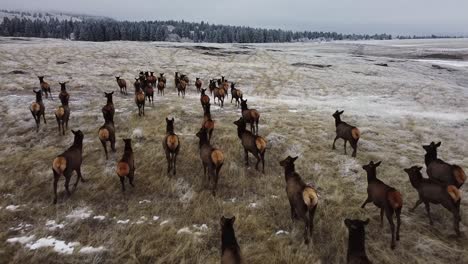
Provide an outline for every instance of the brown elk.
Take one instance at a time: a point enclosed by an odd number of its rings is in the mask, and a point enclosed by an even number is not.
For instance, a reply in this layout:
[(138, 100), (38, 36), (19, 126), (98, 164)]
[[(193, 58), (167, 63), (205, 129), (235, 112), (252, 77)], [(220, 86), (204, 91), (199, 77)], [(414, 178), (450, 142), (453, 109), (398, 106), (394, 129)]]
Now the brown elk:
[(128, 94), (127, 92), (127, 88), (126, 81), (123, 79), (119, 77), (121, 76), (117, 76), (115, 77), (118, 85), (120, 89), (120, 93), (123, 94), (127, 95)]
[(225, 90), (221, 87), (217, 87), (213, 90), (214, 96), (214, 102), (216, 105), (216, 97), (218, 100), (218, 104), (222, 107), (223, 107), (225, 95)]
[(185, 98), (185, 96), (187, 84), (185, 80), (181, 79), (178, 84), (177, 87), (178, 93), (178, 95), (179, 97), (182, 93), (182, 97)]
[(48, 83), (43, 80), (44, 78), (44, 76), (38, 76), (40, 82), (41, 92), (45, 94), (45, 98), (47, 99), (50, 94), (51, 99), (54, 99), (52, 98), (51, 89), (49, 83)]
[[(403, 204), (401, 193), (394, 188), (389, 186), (380, 180), (376, 176), (376, 169), (381, 163), (381, 161), (374, 163), (372, 160), (370, 163), (361, 167), (367, 172), (367, 179), (368, 185), (367, 190), (368, 196), (360, 208), (365, 208), (366, 203), (373, 202), (380, 210), (380, 222), (383, 227), (383, 219), (384, 211), (390, 225), (392, 236), (391, 245), (391, 249), (395, 249), (395, 234), (396, 236), (396, 241), (399, 241), (399, 234), (401, 221), (400, 217)], [(396, 228), (396, 233), (395, 230), (395, 226), (393, 220), (393, 214), (396, 214), (397, 225)]]
[(201, 91), (202, 84), (202, 80), (201, 82), (200, 78), (197, 77), (195, 83), (195, 85), (198, 93), (199, 92)]
[(115, 145), (115, 128), (113, 118), (112, 118), (108, 115), (106, 116), (105, 117), (105, 121), (104, 125), (100, 127), (98, 132), (98, 136), (102, 144), (105, 151), (106, 159), (107, 160), (108, 159), (107, 142), (109, 140), (112, 152), (116, 152)]
[(221, 232), (221, 264), (241, 264), (242, 260), (240, 248), (235, 235), (234, 226), (233, 226), (236, 219), (234, 215), (232, 218), (225, 218), (223, 215), (220, 220)]
[(77, 175), (76, 181), (74, 185), (74, 191), (77, 186), (80, 179), (83, 183), (86, 180), (82, 177), (81, 170), (83, 146), (83, 142), (84, 134), (79, 130), (77, 131), (71, 130), (74, 135), (74, 140), (73, 145), (64, 152), (56, 157), (53, 161), (52, 166), (54, 177), (53, 190), (54, 188), (54, 198), (53, 203), (56, 204), (57, 202), (57, 184), (60, 176), (65, 176), (65, 187), (66, 191), (69, 196), (71, 195), (69, 188), (69, 183), (73, 172), (76, 171)]
[(68, 105), (69, 99), (69, 95), (66, 89), (66, 83), (68, 82), (59, 82), (60, 86), (61, 86), (61, 90), (59, 94), (59, 98), (63, 106), (64, 102), (66, 102)]
[(152, 104), (154, 103), (154, 90), (151, 84), (150, 84), (145, 80), (143, 84), (144, 84), (144, 86), (145, 98), (149, 100), (147, 101)]
[(242, 99), (243, 95), (241, 90), (236, 88), (235, 87), (236, 83), (232, 82), (234, 83), (231, 83), (231, 104), (233, 99), (237, 100), (235, 101), (237, 109), (239, 106), (240, 108), (240, 100)]
[(140, 89), (141, 85), (140, 80), (139, 78), (135, 78), (134, 87), (135, 91), (138, 91), (136, 90)]
[(200, 101), (203, 109), (207, 108), (206, 107), (210, 102), (210, 97), (205, 94), (206, 90), (207, 89), (201, 89), (201, 94)]
[(365, 248), (365, 226), (369, 224), (369, 219), (365, 220), (367, 221), (346, 219), (345, 218), (344, 222), (349, 232), (348, 244), (347, 257), (347, 264), (372, 264), (372, 262), (368, 259)]
[(109, 92), (111, 93), (104, 92), (105, 96), (107, 99), (106, 105), (102, 108), (102, 111), (104, 119), (109, 119), (113, 120), (115, 112), (115, 110), (113, 102), (113, 93), (115, 92)]
[[(68, 102), (69, 97), (67, 92), (66, 96), (62, 96), (62, 94), (63, 90), (62, 91), (59, 96), (62, 104), (63, 105), (59, 106), (55, 112), (56, 120), (57, 121), (59, 134), (61, 133), (65, 136), (65, 126), (67, 130), (68, 128), (68, 123), (70, 115), (70, 110)], [(62, 90), (64, 87), (64, 83), (62, 88)]]
[(185, 81), (188, 86), (189, 83), (189, 79), (187, 75), (183, 74), (180, 76), (180, 79)]
[(154, 86), (152, 87), (156, 86), (156, 83), (157, 79), (155, 75), (154, 77), (154, 72), (150, 71), (150, 75), (146, 77), (148, 78), (147, 79), (151, 86)]
[(33, 91), (36, 95), (36, 101), (31, 104), (30, 109), (32, 115), (35, 121), (36, 125), (36, 132), (38, 132), (40, 124), (40, 118), (42, 115), (45, 124), (46, 124), (45, 111), (45, 107), (42, 98), (42, 91), (38, 91), (34, 90)]
[(213, 95), (214, 89), (217, 88), (216, 84), (216, 80), (211, 79), (210, 81), (209, 88), (211, 95)]
[(460, 192), (456, 186), (452, 185), (445, 185), (431, 179), (423, 178), (421, 171), (422, 167), (414, 166), (404, 170), (409, 176), (411, 184), (418, 192), (419, 198), (414, 207), (409, 210), (413, 212), (421, 203), (425, 203), (425, 208), (431, 225), (433, 225), (430, 209), (430, 203), (436, 204), (440, 204), (453, 214), (453, 220), (454, 230), (457, 236), (460, 236), (459, 223), (461, 219), (460, 216), (460, 203), (461, 201)]
[(123, 193), (124, 191), (125, 193), (125, 177), (127, 177), (131, 186), (134, 187), (133, 181), (134, 179), (135, 171), (135, 167), (134, 156), (131, 143), (131, 139), (123, 139), (125, 145), (124, 149), (124, 153), (122, 157), (118, 163), (117, 164), (116, 168), (116, 172), (119, 177), (121, 184)]
[(306, 184), (304, 182), (300, 176), (295, 170), (295, 165), (294, 163), (298, 157), (293, 157), (289, 156), (278, 163), (285, 169), (286, 191), (290, 205), (291, 213), (291, 218), (294, 222), (297, 219), (301, 219), (305, 223), (304, 236), (304, 240), (307, 245), (309, 242), (309, 238), (312, 234), (314, 226), (313, 222), (316, 209), (318, 205), (318, 196), (316, 191), (313, 187)]
[(250, 129), (253, 134), (258, 134), (258, 126), (260, 115), (256, 109), (249, 109), (247, 105), (247, 99), (241, 99), (241, 113), (243, 118), (246, 123), (250, 123)]
[(160, 78), (162, 77), (158, 77), (158, 85), (157, 83), (158, 94), (162, 95), (163, 97), (164, 95), (164, 90), (166, 85), (164, 81)]
[(202, 128), (205, 128), (208, 134), (208, 140), (210, 141), (212, 137), (212, 135), (214, 128), (214, 120), (212, 120), (211, 115), (210, 108), (210, 104), (208, 101), (208, 103), (204, 108), (204, 117), (202, 125)]
[(162, 81), (166, 86), (166, 76), (165, 78), (164, 73), (160, 73), (160, 78), (159, 76), (160, 81)]
[(175, 87), (177, 90), (178, 86), (180, 79), (179, 72), (175, 72), (174, 81)]
[(145, 113), (144, 109), (145, 107), (145, 95), (142, 89), (138, 87), (138, 88), (135, 89), (135, 102), (138, 108), (138, 112), (139, 116), (143, 115), (144, 117)]
[(222, 151), (216, 148), (212, 147), (208, 139), (207, 133), (206, 129), (202, 127), (196, 135), (199, 139), (199, 146), (200, 156), (204, 170), (204, 177), (206, 178), (207, 167), (208, 169), (208, 181), (212, 186), (211, 190), (213, 196), (215, 196), (218, 182), (219, 178), (219, 173), (223, 165), (224, 161), (224, 155)]
[(174, 119), (173, 117), (170, 121), (167, 117), (166, 120), (166, 135), (162, 143), (165, 152), (168, 165), (167, 173), (170, 174), (170, 171), (173, 170), (173, 175), (176, 175), (176, 161), (178, 153), (179, 153), (180, 145), (179, 137), (174, 133)]
[(453, 185), (459, 188), (463, 185), (466, 180), (466, 175), (464, 171), (460, 166), (456, 165), (449, 164), (442, 160), (437, 158), (437, 148), (441, 146), (441, 142), (436, 143), (432, 142), (428, 145), (423, 145), (423, 147), (426, 151), (425, 158), (425, 163), (427, 168), (427, 172), (428, 176), (432, 179), (448, 185)]
[(246, 166), (249, 166), (249, 162), (248, 153), (252, 153), (257, 160), (256, 166), (255, 167), (258, 171), (258, 166), (261, 161), (262, 163), (262, 173), (265, 173), (264, 169), (265, 165), (265, 154), (267, 142), (263, 137), (257, 135), (253, 135), (251, 132), (246, 130), (246, 124), (243, 118), (241, 116), (238, 120), (233, 123), (237, 126), (237, 131), (239, 139), (241, 139), (241, 142), (244, 149)]
[(336, 140), (340, 138), (344, 139), (344, 153), (347, 154), (346, 145), (348, 141), (349, 141), (353, 149), (352, 157), (356, 157), (357, 148), (357, 144), (359, 140), (360, 136), (360, 132), (359, 129), (346, 123), (346, 122), (341, 121), (341, 117), (340, 116), (345, 111), (339, 111), (337, 110), (333, 115), (333, 116), (335, 120), (336, 132), (336, 136), (333, 142), (333, 144), (332, 149), (336, 149), (335, 144)]

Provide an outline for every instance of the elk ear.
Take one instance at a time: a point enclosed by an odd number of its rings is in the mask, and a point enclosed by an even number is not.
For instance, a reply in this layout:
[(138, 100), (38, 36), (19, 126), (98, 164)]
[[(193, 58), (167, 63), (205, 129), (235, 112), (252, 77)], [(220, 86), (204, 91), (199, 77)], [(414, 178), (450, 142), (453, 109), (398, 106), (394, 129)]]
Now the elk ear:
[(220, 225), (223, 227), (226, 220), (226, 219), (223, 215), (220, 219)]
[(435, 144), (435, 147), (440, 147), (441, 146), (441, 142), (437, 142), (439, 143)]
[(370, 220), (368, 217), (363, 223), (364, 225), (368, 225), (370, 221)]
[(293, 162), (297, 160), (298, 158), (298, 156), (294, 157), (292, 159)]
[(354, 228), (352, 229), (356, 228), (354, 227), (351, 220), (346, 218), (344, 221), (345, 225), (349, 228)]
[(166, 121), (170, 121), (169, 120), (166, 116)]
[(173, 123), (175, 119), (174, 120), (174, 116), (172, 119)]
[(236, 218), (234, 215), (231, 219), (231, 224), (235, 224), (234, 223), (236, 219)]
[(424, 168), (420, 166), (416, 168), (419, 170), (417, 171), (420, 171)]
[(408, 173), (410, 172), (410, 168), (405, 168), (404, 171)]
[(375, 163), (375, 167), (381, 166), (380, 165), (382, 161), (378, 161), (380, 162)]
[(71, 131), (75, 136), (76, 132), (77, 131), (72, 130)]
[(110, 93), (109, 94), (111, 95), (115, 92), (113, 91)]
[(344, 110), (343, 110), (339, 112), (339, 116), (340, 115), (344, 113)]

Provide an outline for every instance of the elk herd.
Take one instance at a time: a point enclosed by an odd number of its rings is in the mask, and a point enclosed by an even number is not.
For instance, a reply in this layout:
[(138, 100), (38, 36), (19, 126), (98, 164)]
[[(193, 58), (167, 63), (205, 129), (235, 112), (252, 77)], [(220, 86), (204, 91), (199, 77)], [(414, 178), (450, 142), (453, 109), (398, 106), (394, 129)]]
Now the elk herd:
[[(453, 215), (453, 228), (456, 235), (460, 236), (460, 190), (466, 179), (466, 174), (460, 166), (448, 163), (438, 158), (437, 149), (442, 143), (433, 142), (422, 147), (426, 152), (424, 159), (428, 178), (424, 178), (421, 173), (422, 167), (416, 166), (404, 169), (409, 178), (409, 182), (418, 194), (418, 199), (409, 211), (412, 212), (423, 202), (430, 225), (434, 224), (430, 210), (430, 204), (440, 204)], [(268, 143), (266, 139), (259, 135), (259, 110), (249, 108), (241, 90), (235, 87), (236, 82), (229, 82), (223, 75), (220, 79), (209, 79), (208, 88), (214, 104), (218, 104), (220, 108), (224, 108), (224, 99), (229, 96), (227, 89), (231, 88), (231, 103), (235, 100), (236, 107), (240, 109), (240, 118), (232, 122), (237, 127), (237, 135), (244, 150), (245, 164), (249, 167), (249, 152), (256, 158), (255, 168), (265, 174), (265, 156)], [(298, 220), (304, 222), (304, 242), (308, 244), (314, 228), (314, 218), (319, 202), (319, 195), (314, 185), (305, 183), (295, 168), (296, 157), (289, 156), (278, 163), (284, 170), (286, 192), (290, 207), (290, 216), (293, 221)], [(380, 209), (380, 225), (383, 226), (383, 216), (387, 219), (391, 233), (390, 248), (394, 249), (400, 237), (401, 216), (403, 205), (403, 200), (401, 192), (385, 183), (377, 177), (377, 169), (382, 163), (371, 161), (362, 167), (367, 176), (367, 197), (360, 208), (365, 208), (367, 203), (372, 203)], [(225, 159), (224, 151), (212, 145), (211, 140), (216, 125), (210, 110), (210, 96), (205, 92), (201, 78), (196, 78), (194, 85), (200, 96), (200, 101), (203, 111), (203, 119), (197, 133), (199, 156), (204, 172), (203, 181), (214, 197), (216, 195), (218, 182)], [(71, 130), (74, 136), (73, 144), (52, 161), (54, 200), (53, 204), (57, 203), (57, 183), (62, 175), (65, 179), (65, 191), (70, 196), (69, 184), (73, 171), (78, 174), (72, 190), (77, 187), (79, 181), (85, 182), (80, 171), (83, 158), (83, 132)], [(157, 78), (153, 72), (140, 72), (134, 83), (134, 96), (140, 118), (145, 115), (145, 103), (154, 104), (154, 87), (159, 96), (165, 96), (166, 78), (162, 72)], [(365, 252), (365, 227), (370, 220), (345, 219), (344, 223), (349, 232), (347, 259), (348, 263), (371, 263)], [(222, 216), (220, 221), (222, 248), (221, 263), (242, 263), (241, 251), (234, 232), (235, 217), (229, 218)], [(102, 108), (104, 123), (98, 130), (97, 135), (103, 146), (106, 159), (108, 159), (107, 143), (109, 142), (111, 151), (115, 152), (116, 134), (114, 123), (115, 108), (113, 101), (113, 92), (105, 92), (106, 103)], [(177, 156), (181, 150), (181, 142), (175, 130), (175, 118), (166, 118), (166, 133), (161, 144), (167, 160), (167, 174), (176, 175)], [(361, 136), (360, 129), (341, 120), (342, 111), (337, 111), (332, 115), (335, 121), (336, 136), (333, 141), (332, 150), (338, 139), (344, 139), (344, 154), (348, 140), (353, 149), (352, 157), (356, 157), (358, 142)], [(123, 155), (116, 165), (116, 173), (120, 180), (122, 191), (125, 191), (125, 178), (128, 178), (130, 186), (134, 187), (135, 163), (131, 139), (123, 139), (125, 147)], [(36, 100), (29, 107), (36, 124), (36, 133), (39, 130), (41, 116), (46, 125), (45, 108), (42, 95), (52, 98), (50, 85), (44, 81), (44, 76), (38, 76), (41, 90), (34, 90)], [(55, 111), (59, 134), (65, 135), (70, 116), (69, 100), (70, 96), (66, 88), (66, 82), (61, 82), (59, 97), (61, 104)], [(178, 95), (184, 98), (190, 81), (187, 75), (176, 72), (174, 76), (174, 86)], [(127, 82), (119, 76), (115, 76), (121, 95), (127, 95)], [(250, 123), (250, 131), (246, 128)]]

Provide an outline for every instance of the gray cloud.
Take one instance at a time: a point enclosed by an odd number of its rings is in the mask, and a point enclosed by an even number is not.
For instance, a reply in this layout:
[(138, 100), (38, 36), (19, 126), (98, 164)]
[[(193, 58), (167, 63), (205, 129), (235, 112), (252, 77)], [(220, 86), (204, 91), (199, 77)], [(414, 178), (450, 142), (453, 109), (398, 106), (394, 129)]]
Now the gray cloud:
[(290, 0), (286, 1), (272, 0), (161, 0), (136, 0), (132, 1), (114, 0), (13, 0), (0, 0), (0, 8), (7, 9), (48, 10), (55, 10), (105, 16), (121, 20), (166, 20), (170, 19), (192, 21), (205, 21), (218, 24), (247, 25), (255, 27), (280, 28), (298, 30), (319, 30), (327, 31), (331, 30), (346, 33), (379, 33), (386, 32), (394, 34), (461, 34), (468, 35), (468, 1), (464, 0), (367, 0)]

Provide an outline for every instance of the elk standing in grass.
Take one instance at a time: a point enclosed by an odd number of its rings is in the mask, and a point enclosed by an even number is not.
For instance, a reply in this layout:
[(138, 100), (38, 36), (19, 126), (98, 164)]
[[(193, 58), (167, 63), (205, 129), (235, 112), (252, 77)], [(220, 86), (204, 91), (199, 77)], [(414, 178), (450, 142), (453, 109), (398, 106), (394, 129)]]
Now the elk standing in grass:
[(290, 205), (291, 213), (291, 218), (294, 222), (297, 218), (303, 220), (305, 225), (304, 234), (304, 240), (307, 245), (309, 242), (309, 238), (312, 234), (314, 226), (313, 222), (316, 209), (318, 205), (318, 196), (316, 191), (313, 187), (306, 185), (300, 176), (295, 170), (295, 165), (294, 163), (298, 157), (292, 157), (288, 156), (285, 160), (280, 161), (280, 165), (285, 168), (286, 191)]
[(198, 93), (199, 92), (201, 91), (202, 84), (202, 80), (201, 82), (200, 78), (197, 77), (195, 83), (195, 85)]
[(265, 173), (264, 169), (265, 163), (265, 154), (267, 142), (263, 137), (256, 135), (252, 134), (251, 132), (246, 130), (246, 123), (242, 117), (233, 123), (237, 126), (237, 131), (239, 139), (241, 139), (241, 142), (244, 149), (246, 166), (249, 166), (249, 162), (248, 153), (252, 153), (257, 160), (256, 166), (255, 167), (258, 171), (258, 166), (261, 161), (262, 163), (262, 173)]
[(357, 148), (357, 144), (359, 140), (360, 136), (360, 132), (359, 129), (346, 123), (346, 122), (341, 121), (340, 115), (345, 111), (338, 111), (338, 110), (333, 114), (334, 120), (335, 118), (336, 132), (336, 136), (333, 142), (333, 144), (332, 148), (336, 150), (335, 144), (336, 140), (340, 138), (344, 139), (344, 153), (347, 154), (346, 146), (347, 142), (348, 141), (349, 141), (353, 149), (352, 157), (356, 157)]
[(40, 82), (41, 92), (43, 92), (45, 95), (46, 100), (50, 94), (51, 100), (52, 98), (51, 89), (49, 84), (43, 80), (44, 78), (44, 76), (38, 76)]
[(209, 88), (211, 95), (213, 95), (214, 89), (217, 88), (216, 84), (216, 80), (211, 79), (210, 81)]
[(109, 116), (105, 116), (105, 124), (99, 128), (98, 135), (101, 142), (105, 151), (106, 159), (107, 160), (108, 158), (108, 154), (107, 147), (106, 145), (108, 140), (110, 143), (111, 149), (114, 153), (116, 151), (115, 146), (115, 128), (113, 119)]
[(243, 100), (242, 98), (241, 100), (241, 113), (243, 118), (246, 123), (250, 123), (250, 129), (253, 134), (258, 134), (258, 126), (260, 115), (256, 109), (249, 109), (247, 105), (247, 99)]
[(36, 132), (38, 132), (40, 124), (40, 119), (42, 115), (45, 124), (46, 124), (45, 113), (45, 107), (42, 98), (42, 91), (38, 91), (34, 90), (33, 91), (36, 95), (36, 101), (31, 104), (30, 109), (31, 112), (36, 124)]
[(154, 77), (154, 72), (151, 72), (150, 70), (150, 74), (147, 78), (147, 79), (151, 86), (154, 86), (152, 87), (156, 86), (156, 83), (157, 79), (155, 75)]
[(185, 80), (181, 79), (178, 83), (177, 88), (178, 92), (178, 96), (180, 96), (182, 93), (182, 97), (185, 98), (186, 89), (187, 85), (187, 82)]
[(162, 81), (161, 77), (158, 77), (158, 85), (157, 83), (158, 94), (162, 95), (163, 96), (164, 96), (164, 92), (165, 86), (166, 85), (164, 81)]
[(223, 215), (220, 220), (221, 230), (221, 264), (241, 264), (242, 260), (240, 248), (236, 238), (234, 228), (233, 226), (236, 219), (234, 215), (232, 218), (225, 218)]
[(143, 115), (144, 117), (145, 113), (144, 109), (145, 107), (145, 95), (143, 91), (140, 87), (136, 87), (135, 92), (135, 102), (138, 108), (138, 112), (139, 116)]
[(166, 86), (166, 76), (165, 78), (164, 73), (160, 73), (159, 80), (162, 81)]
[(62, 105), (66, 102), (67, 105), (69, 101), (69, 95), (66, 89), (66, 83), (68, 82), (59, 82), (60, 86), (61, 86), (61, 90), (59, 94), (59, 98), (62, 104)]
[(240, 102), (242, 98), (242, 91), (239, 89), (235, 88), (236, 83), (232, 82), (234, 83), (231, 83), (231, 104), (233, 99), (237, 100), (235, 101), (237, 109), (240, 105)]
[(207, 132), (208, 136), (208, 140), (210, 141), (212, 137), (212, 135), (214, 128), (214, 120), (212, 120), (211, 116), (210, 107), (210, 103), (208, 102), (206, 106), (204, 108), (204, 117), (202, 125), (202, 128), (205, 128)]
[[(363, 168), (367, 174), (367, 179), (368, 185), (367, 190), (368, 196), (360, 208), (365, 208), (366, 203), (373, 202), (380, 210), (380, 222), (383, 227), (383, 217), (384, 212), (390, 225), (392, 236), (391, 245), (391, 249), (395, 249), (395, 235), (396, 237), (396, 241), (399, 241), (399, 234), (401, 221), (400, 216), (403, 204), (401, 193), (394, 188), (389, 186), (380, 180), (376, 176), (376, 168), (382, 163), (380, 162), (375, 163), (372, 161), (368, 164), (363, 166)], [(393, 215), (396, 214), (397, 225), (396, 228), (396, 233), (395, 230), (395, 226), (393, 220)]]
[(174, 84), (176, 89), (178, 88), (178, 85), (180, 81), (180, 77), (178, 72), (175, 72), (174, 80)]
[(125, 80), (120, 78), (120, 76), (117, 76), (115, 77), (118, 85), (120, 89), (120, 93), (123, 94), (127, 95), (128, 94), (127, 91), (127, 87), (126, 82)]
[[(60, 99), (62, 104), (63, 105), (59, 106), (55, 112), (56, 120), (57, 120), (59, 135), (61, 132), (64, 136), (65, 134), (65, 126), (67, 130), (68, 128), (68, 123), (70, 115), (70, 110), (68, 100), (69, 100), (69, 96), (65, 89), (65, 83), (60, 83), (62, 87), (61, 88), (62, 90), (59, 96)], [(62, 93), (65, 91), (66, 95)]]
[(413, 212), (421, 203), (425, 204), (426, 211), (431, 225), (433, 225), (430, 209), (430, 203), (436, 204), (440, 204), (453, 214), (453, 227), (457, 236), (460, 236), (459, 223), (461, 219), (460, 214), (460, 203), (461, 201), (460, 192), (456, 186), (441, 184), (431, 179), (424, 179), (421, 173), (422, 167), (414, 166), (404, 170), (409, 176), (411, 184), (418, 192), (419, 198), (414, 207), (409, 210)]
[(134, 179), (135, 171), (135, 167), (134, 156), (131, 144), (131, 139), (123, 139), (125, 145), (124, 149), (124, 153), (122, 157), (118, 163), (117, 162), (117, 167), (116, 172), (120, 179), (121, 184), (122, 188), (122, 191), (125, 192), (125, 177), (127, 177), (131, 186), (134, 187), (133, 181)]
[(207, 108), (206, 107), (210, 102), (210, 97), (205, 94), (206, 90), (207, 89), (201, 89), (201, 94), (200, 101), (203, 109)]
[(179, 137), (174, 133), (174, 119), (173, 117), (170, 121), (167, 117), (166, 120), (166, 135), (162, 143), (165, 152), (168, 165), (167, 173), (170, 174), (170, 171), (173, 170), (173, 175), (176, 175), (176, 161), (178, 153), (179, 153), (180, 145)]
[(427, 168), (427, 172), (428, 176), (432, 179), (448, 185), (453, 185), (459, 188), (463, 185), (466, 180), (466, 175), (464, 171), (461, 167), (457, 165), (453, 165), (449, 164), (442, 160), (437, 158), (437, 149), (441, 144), (441, 142), (436, 143), (432, 142), (428, 145), (423, 145), (423, 147), (426, 151), (425, 158), (425, 163)]
[(141, 85), (140, 80), (139, 78), (135, 78), (134, 87), (135, 91), (138, 91), (136, 90), (140, 89)]
[(225, 95), (225, 90), (221, 87), (217, 87), (213, 90), (214, 94), (214, 102), (216, 105), (216, 97), (218, 100), (218, 104), (222, 107), (223, 107)]
[(216, 148), (212, 147), (208, 138), (206, 129), (202, 127), (196, 135), (199, 139), (199, 146), (200, 156), (204, 170), (204, 177), (206, 178), (207, 167), (208, 169), (208, 181), (212, 186), (211, 191), (212, 189), (212, 195), (215, 196), (218, 182), (219, 178), (219, 173), (223, 165), (224, 161), (224, 155), (222, 151)]
[(69, 184), (73, 171), (76, 171), (77, 175), (76, 181), (74, 185), (74, 191), (77, 186), (80, 178), (82, 182), (85, 182), (84, 178), (82, 177), (81, 170), (83, 146), (83, 140), (84, 134), (79, 130), (77, 131), (71, 130), (74, 135), (74, 140), (73, 145), (64, 152), (56, 157), (53, 161), (52, 168), (54, 176), (54, 181), (53, 185), (54, 191), (54, 198), (53, 203), (56, 204), (57, 202), (57, 184), (60, 176), (65, 176), (65, 187), (66, 191), (69, 196), (71, 195), (69, 188)]
[(369, 222), (369, 218), (365, 221), (357, 220), (345, 219), (344, 222), (349, 232), (348, 244), (347, 257), (347, 264), (371, 264), (372, 262), (368, 259), (365, 248), (365, 227)]
[(104, 119), (109, 119), (113, 120), (115, 112), (115, 110), (113, 102), (113, 93), (115, 92), (109, 92), (111, 93), (104, 92), (107, 99), (106, 105), (102, 108), (102, 111)]
[(154, 90), (151, 84), (149, 84), (149, 82), (145, 80), (143, 84), (144, 84), (144, 86), (145, 98), (149, 100), (147, 101), (152, 104), (154, 103)]

